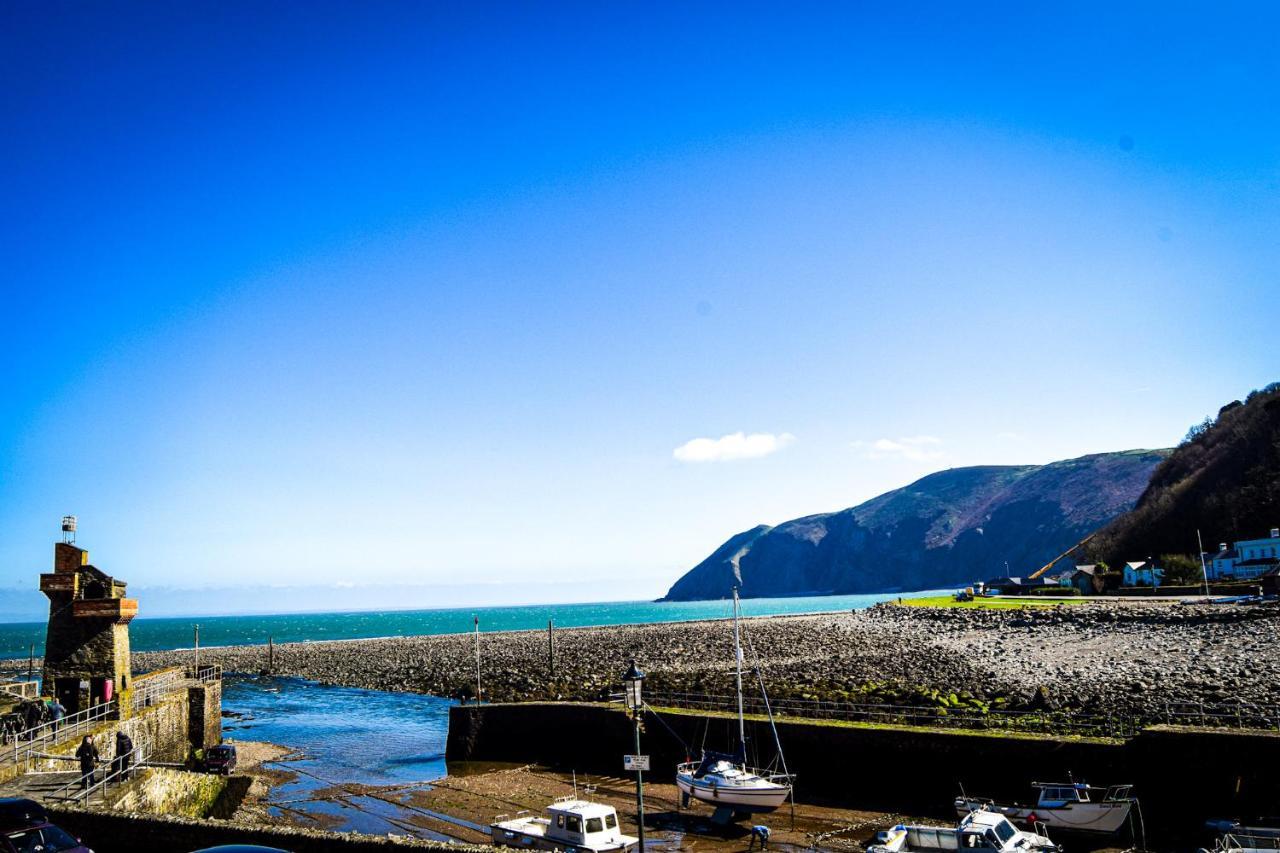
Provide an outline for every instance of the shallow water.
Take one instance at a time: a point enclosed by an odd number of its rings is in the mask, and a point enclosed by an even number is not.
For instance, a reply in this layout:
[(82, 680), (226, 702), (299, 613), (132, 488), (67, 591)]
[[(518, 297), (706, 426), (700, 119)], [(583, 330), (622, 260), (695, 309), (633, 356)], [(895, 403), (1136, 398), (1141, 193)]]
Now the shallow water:
[(444, 756), (450, 701), (430, 696), (325, 686), (295, 678), (227, 677), (223, 690), (224, 735), (228, 740), (265, 741), (298, 751), (303, 758), (267, 765), (296, 773), (297, 778), (273, 789), (270, 796), (271, 814), (280, 818), (285, 810), (318, 819), (319, 826), (345, 831), (410, 834), (426, 838), (444, 837), (408, 823), (412, 813), (358, 789), (347, 792), (333, 789), (348, 785), (394, 786), (423, 785), (446, 775)]

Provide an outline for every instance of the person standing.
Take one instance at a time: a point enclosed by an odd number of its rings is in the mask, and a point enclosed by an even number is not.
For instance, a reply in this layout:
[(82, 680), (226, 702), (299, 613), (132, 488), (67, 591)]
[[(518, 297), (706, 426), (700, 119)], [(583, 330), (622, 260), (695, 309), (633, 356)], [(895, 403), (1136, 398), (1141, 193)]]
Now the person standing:
[(66, 714), (66, 708), (55, 698), (50, 707), (53, 722), (52, 729), (55, 735), (61, 726), (61, 723)]
[(122, 730), (117, 732), (115, 744), (115, 757), (113, 763), (113, 773), (118, 774), (118, 781), (123, 781), (128, 778), (130, 767), (133, 761), (134, 746), (131, 738)]
[(96, 766), (100, 758), (99, 752), (87, 734), (76, 752), (76, 756), (79, 760), (82, 777), (82, 787), (87, 790), (92, 784)]

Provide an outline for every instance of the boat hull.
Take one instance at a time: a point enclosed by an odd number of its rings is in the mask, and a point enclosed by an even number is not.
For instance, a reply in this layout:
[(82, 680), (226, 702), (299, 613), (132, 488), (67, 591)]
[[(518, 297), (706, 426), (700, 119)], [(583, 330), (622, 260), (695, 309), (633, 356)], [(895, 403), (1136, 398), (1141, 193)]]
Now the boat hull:
[(1103, 834), (1113, 834), (1119, 832), (1128, 820), (1132, 805), (1131, 801), (1071, 803), (1060, 807), (991, 804), (983, 801), (957, 798), (955, 802), (957, 814), (962, 816), (983, 807), (1002, 814), (1015, 824), (1025, 826), (1035, 823), (1061, 831)]
[(767, 813), (775, 810), (786, 802), (790, 795), (790, 788), (770, 783), (765, 786), (745, 786), (719, 785), (704, 779), (694, 779), (691, 773), (679, 773), (676, 780), (678, 789), (693, 798), (711, 805), (732, 807), (736, 810), (755, 813)]

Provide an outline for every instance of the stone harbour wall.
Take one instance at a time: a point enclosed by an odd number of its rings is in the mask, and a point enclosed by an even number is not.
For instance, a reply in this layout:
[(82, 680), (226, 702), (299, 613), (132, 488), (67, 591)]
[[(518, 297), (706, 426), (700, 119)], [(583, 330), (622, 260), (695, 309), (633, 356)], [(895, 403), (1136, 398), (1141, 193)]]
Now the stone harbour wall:
[(148, 814), (165, 814), (196, 818), (202, 818), (211, 813), (228, 788), (228, 777), (203, 773), (197, 773), (167, 768), (143, 768), (126, 784), (110, 806), (111, 811)]

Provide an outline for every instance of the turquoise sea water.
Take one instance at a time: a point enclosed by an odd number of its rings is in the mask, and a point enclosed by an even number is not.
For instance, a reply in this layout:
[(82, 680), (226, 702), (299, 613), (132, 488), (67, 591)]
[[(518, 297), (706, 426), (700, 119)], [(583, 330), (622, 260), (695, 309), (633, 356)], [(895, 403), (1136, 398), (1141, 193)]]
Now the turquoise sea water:
[[(731, 614), (729, 601), (668, 602), (634, 601), (595, 603), (366, 612), (136, 619), (130, 629), (132, 649), (142, 651), (188, 648), (193, 645), (193, 625), (199, 624), (201, 646), (265, 644), (271, 637), (276, 643), (455, 633), (473, 630), (473, 618), (479, 616), (481, 631), (544, 629), (552, 619), (557, 627), (597, 626), (723, 618)], [(750, 616), (856, 610), (899, 597), (898, 593), (888, 594), (744, 599), (743, 613)], [(41, 622), (0, 624), (0, 658), (23, 658), (34, 644), (36, 655), (42, 655), (46, 626)], [(905, 597), (939, 594), (935, 590), (900, 594)]]

